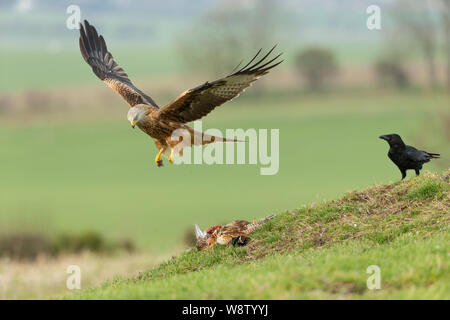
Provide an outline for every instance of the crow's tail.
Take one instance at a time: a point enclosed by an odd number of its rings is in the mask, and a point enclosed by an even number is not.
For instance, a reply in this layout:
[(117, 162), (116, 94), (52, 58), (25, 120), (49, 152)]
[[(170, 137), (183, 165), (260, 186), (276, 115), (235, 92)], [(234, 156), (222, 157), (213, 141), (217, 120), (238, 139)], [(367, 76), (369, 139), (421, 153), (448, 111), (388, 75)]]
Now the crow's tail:
[(432, 153), (428, 153), (428, 155), (432, 158), (440, 158), (440, 154)]

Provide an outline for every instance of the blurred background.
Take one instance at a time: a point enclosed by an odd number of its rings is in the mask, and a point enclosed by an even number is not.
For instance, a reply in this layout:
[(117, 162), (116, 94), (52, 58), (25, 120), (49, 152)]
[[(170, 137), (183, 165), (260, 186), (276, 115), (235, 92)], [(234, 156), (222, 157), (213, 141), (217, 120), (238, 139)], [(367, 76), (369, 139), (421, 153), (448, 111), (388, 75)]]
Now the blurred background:
[[(332, 199), (348, 191), (374, 184), (400, 180), (402, 174), (387, 158), (388, 145), (377, 137), (382, 134), (399, 133), (407, 143), (431, 152), (441, 153), (443, 158), (425, 165), (425, 169), (438, 172), (449, 167), (450, 133), (450, 0), (334, 1), (294, 0), (101, 1), (0, 0), (0, 298), (41, 297), (65, 291), (65, 264), (80, 264), (89, 276), (84, 284), (95, 284), (118, 274), (135, 273), (186, 247), (192, 240), (194, 222), (204, 228), (236, 219), (254, 219), (314, 202)], [(96, 77), (80, 55), (78, 44), (79, 32), (65, 26), (73, 13), (67, 9), (72, 5), (80, 6), (81, 19), (87, 19), (104, 36), (109, 50), (137, 87), (151, 96), (160, 105), (165, 105), (185, 90), (228, 74), (239, 61), (251, 58), (260, 47), (268, 49), (277, 43), (285, 61), (238, 98), (217, 109), (203, 121), (203, 128), (280, 128), (280, 170), (275, 176), (260, 176), (258, 165), (190, 165), (154, 167), (156, 151), (152, 140), (138, 130), (132, 130), (126, 119), (127, 104)], [(368, 30), (366, 7), (374, 4), (381, 8), (381, 30)]]

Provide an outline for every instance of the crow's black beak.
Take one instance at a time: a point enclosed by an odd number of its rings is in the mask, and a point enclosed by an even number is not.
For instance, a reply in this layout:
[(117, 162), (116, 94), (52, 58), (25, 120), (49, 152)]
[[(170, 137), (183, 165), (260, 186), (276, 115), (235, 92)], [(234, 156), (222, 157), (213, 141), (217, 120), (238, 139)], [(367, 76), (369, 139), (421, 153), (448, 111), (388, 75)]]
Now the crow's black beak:
[(386, 135), (383, 135), (379, 136), (379, 138), (384, 140), (389, 141), (390, 139), (390, 137)]

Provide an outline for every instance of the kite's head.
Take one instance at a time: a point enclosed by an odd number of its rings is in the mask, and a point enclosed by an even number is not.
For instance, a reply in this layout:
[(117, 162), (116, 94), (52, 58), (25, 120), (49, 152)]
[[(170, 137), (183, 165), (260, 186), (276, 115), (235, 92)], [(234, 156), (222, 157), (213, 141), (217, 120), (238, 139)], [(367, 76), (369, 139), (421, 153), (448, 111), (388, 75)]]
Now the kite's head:
[(145, 118), (145, 109), (140, 106), (142, 105), (137, 105), (135, 106), (130, 108), (127, 115), (127, 118), (133, 128), (134, 128), (136, 124), (140, 122), (141, 120)]

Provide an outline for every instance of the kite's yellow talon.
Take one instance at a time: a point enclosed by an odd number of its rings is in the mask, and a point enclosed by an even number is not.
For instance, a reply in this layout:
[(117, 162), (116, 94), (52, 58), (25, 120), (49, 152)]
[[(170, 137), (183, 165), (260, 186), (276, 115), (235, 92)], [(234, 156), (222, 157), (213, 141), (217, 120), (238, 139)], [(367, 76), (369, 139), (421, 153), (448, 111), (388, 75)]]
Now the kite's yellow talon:
[(172, 152), (169, 158), (169, 161), (172, 165), (173, 163), (173, 152)]
[(159, 167), (163, 166), (163, 162), (161, 158), (161, 153), (162, 155), (163, 150), (160, 150), (158, 154), (155, 159), (155, 164)]

